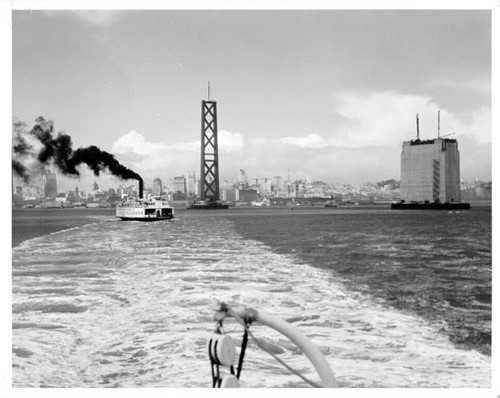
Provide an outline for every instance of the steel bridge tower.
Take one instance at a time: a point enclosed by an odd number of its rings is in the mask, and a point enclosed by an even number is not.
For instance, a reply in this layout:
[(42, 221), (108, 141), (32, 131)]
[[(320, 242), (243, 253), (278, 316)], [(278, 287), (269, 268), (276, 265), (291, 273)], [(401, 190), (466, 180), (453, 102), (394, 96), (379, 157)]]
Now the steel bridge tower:
[(216, 101), (202, 100), (202, 107), (201, 130), (201, 161), (200, 184), (200, 200), (210, 202), (216, 202), (220, 201), (219, 181), (218, 150), (217, 125), (217, 114)]

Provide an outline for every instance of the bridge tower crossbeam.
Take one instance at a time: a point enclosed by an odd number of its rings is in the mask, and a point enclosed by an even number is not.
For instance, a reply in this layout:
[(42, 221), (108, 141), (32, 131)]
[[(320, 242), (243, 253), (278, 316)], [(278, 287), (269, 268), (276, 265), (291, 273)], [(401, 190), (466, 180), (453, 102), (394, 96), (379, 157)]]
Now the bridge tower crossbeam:
[(201, 130), (201, 157), (200, 188), (200, 199), (209, 202), (215, 202), (220, 200), (219, 181), (218, 147), (217, 128), (217, 112), (216, 101), (209, 101), (202, 100), (202, 107)]

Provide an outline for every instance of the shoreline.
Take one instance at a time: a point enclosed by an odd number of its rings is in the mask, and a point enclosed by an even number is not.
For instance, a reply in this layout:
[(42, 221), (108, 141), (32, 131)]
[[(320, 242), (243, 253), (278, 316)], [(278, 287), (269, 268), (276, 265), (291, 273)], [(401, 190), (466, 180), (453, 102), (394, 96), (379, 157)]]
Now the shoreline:
[[(25, 241), (60, 231), (67, 229), (84, 226), (103, 216), (114, 217), (116, 208), (69, 208), (53, 209), (31, 208), (12, 209), (12, 223), (11, 228), (12, 236), (11, 249)], [(193, 212), (185, 208), (176, 208), (175, 212), (183, 216), (193, 214), (205, 216), (233, 216), (244, 215), (253, 213), (257, 214), (274, 212), (281, 215), (334, 214), (354, 213), (366, 211), (384, 211), (402, 214), (408, 212), (437, 211), (435, 210), (391, 210), (389, 203), (379, 204), (341, 205), (337, 207), (311, 206), (271, 206), (259, 207), (251, 206), (231, 207), (227, 209), (199, 211)], [(471, 201), (471, 209), (462, 211), (471, 211), (475, 208), (483, 208), (492, 207), (491, 201)]]

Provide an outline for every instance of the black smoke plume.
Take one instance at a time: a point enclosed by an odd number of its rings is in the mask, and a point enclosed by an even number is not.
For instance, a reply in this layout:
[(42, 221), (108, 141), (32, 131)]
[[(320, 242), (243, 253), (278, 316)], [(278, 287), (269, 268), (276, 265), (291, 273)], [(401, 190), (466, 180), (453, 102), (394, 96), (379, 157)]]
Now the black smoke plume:
[(26, 132), (26, 124), (20, 121), (15, 121), (13, 125), (13, 151), (12, 164), (13, 172), (26, 182), (30, 180), (31, 173), (36, 172), (45, 165), (54, 165), (65, 175), (79, 176), (78, 166), (85, 164), (93, 171), (94, 175), (99, 176), (101, 172), (108, 172), (123, 179), (137, 179), (142, 185), (142, 179), (139, 174), (127, 168), (118, 162), (113, 155), (92, 145), (84, 148), (72, 149), (72, 140), (70, 136), (61, 132), (55, 135), (53, 122), (38, 116), (32, 129)]

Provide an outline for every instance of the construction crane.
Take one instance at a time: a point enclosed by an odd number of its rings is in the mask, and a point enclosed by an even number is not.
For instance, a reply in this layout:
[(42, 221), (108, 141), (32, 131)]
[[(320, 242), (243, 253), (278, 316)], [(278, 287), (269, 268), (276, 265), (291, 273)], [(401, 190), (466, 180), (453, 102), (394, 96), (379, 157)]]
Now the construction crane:
[[(438, 128), (437, 130), (438, 138), (443, 138), (448, 136), (455, 135), (455, 132), (449, 133), (444, 135), (440, 135), (440, 110), (438, 110)], [(417, 130), (418, 128), (418, 113), (417, 115)]]
[(241, 181), (238, 181), (244, 186), (248, 185), (247, 176), (244, 170), (242, 169), (240, 169)]

